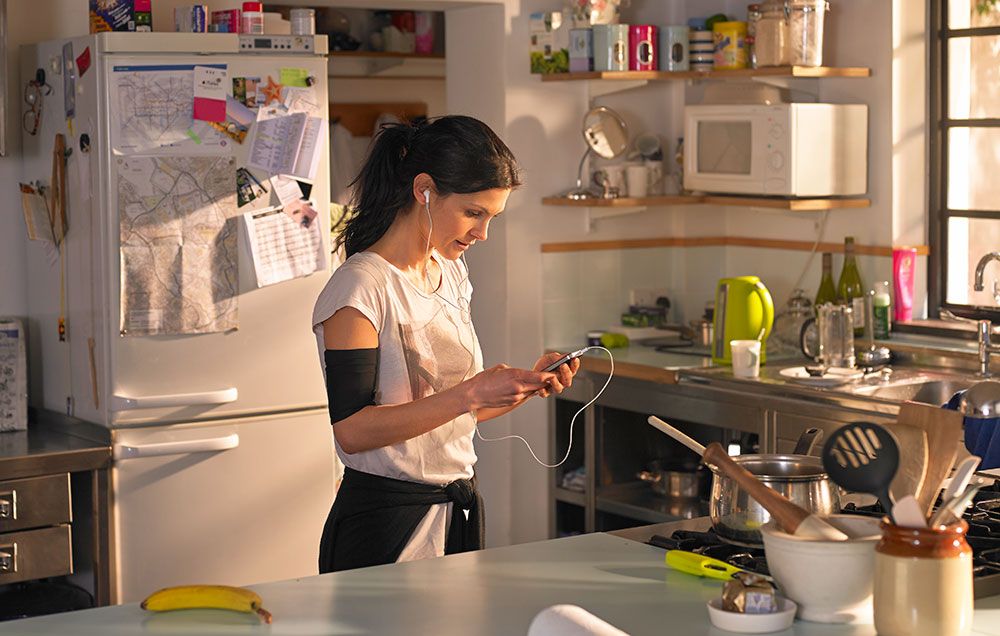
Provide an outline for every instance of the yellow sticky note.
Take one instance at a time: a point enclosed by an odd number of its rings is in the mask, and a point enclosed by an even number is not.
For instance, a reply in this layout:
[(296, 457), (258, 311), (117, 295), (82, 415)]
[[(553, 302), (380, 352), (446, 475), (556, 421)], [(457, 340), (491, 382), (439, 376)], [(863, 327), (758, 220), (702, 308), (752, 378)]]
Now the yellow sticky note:
[(301, 68), (281, 68), (280, 73), (280, 83), (289, 87), (308, 87), (307, 79), (308, 75), (308, 70)]

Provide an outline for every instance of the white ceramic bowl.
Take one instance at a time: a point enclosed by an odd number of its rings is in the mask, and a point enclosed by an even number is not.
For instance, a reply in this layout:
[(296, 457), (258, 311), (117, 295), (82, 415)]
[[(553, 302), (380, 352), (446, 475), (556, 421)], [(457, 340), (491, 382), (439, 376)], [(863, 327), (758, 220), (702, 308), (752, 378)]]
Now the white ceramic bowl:
[(781, 531), (773, 521), (761, 527), (767, 562), (771, 573), (783, 594), (798, 604), (798, 617), (804, 620), (828, 623), (847, 623), (870, 624), (872, 620), (872, 599), (875, 547), (880, 538), (879, 519), (854, 515), (832, 515), (825, 519), (852, 538), (846, 541), (811, 540), (799, 538)]
[(793, 601), (782, 597), (778, 599), (778, 611), (770, 614), (746, 614), (724, 610), (721, 605), (721, 597), (709, 601), (707, 605), (711, 623), (716, 627), (723, 630), (734, 632), (759, 634), (781, 631), (791, 627), (794, 622), (797, 606)]

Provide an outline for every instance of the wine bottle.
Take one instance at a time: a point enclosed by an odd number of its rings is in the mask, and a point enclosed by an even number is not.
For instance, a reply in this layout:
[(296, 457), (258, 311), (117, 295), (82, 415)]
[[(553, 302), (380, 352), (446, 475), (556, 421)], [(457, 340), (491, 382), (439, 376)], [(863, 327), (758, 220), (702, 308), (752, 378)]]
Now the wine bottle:
[(839, 279), (837, 289), (838, 302), (851, 305), (853, 309), (854, 331), (856, 336), (863, 335), (865, 317), (864, 296), (865, 290), (856, 261), (854, 251), (854, 237), (848, 235), (845, 239), (844, 251), (845, 255), (844, 264)]
[(819, 286), (814, 303), (814, 308), (818, 308), (823, 303), (837, 303), (837, 293), (832, 276), (832, 253), (822, 253), (822, 273)]

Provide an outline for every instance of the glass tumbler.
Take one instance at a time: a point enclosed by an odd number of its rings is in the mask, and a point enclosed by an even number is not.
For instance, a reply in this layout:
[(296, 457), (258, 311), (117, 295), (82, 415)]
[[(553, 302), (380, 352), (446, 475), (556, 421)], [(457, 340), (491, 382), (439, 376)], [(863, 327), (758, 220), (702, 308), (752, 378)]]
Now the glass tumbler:
[(851, 306), (827, 303), (817, 306), (817, 322), (819, 337), (819, 362), (828, 367), (853, 368), (855, 364), (853, 322), (853, 310)]

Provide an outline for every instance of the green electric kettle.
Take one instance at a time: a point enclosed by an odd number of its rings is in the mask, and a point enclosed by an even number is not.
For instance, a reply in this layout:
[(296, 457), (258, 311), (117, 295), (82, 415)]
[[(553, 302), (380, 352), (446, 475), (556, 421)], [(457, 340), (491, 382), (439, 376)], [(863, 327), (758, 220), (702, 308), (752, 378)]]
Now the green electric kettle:
[(742, 276), (720, 279), (717, 287), (714, 316), (714, 338), (712, 350), (712, 359), (714, 363), (728, 365), (732, 364), (730, 340), (756, 340), (763, 329), (760, 359), (762, 364), (765, 360), (766, 340), (771, 331), (774, 317), (774, 310), (771, 295), (757, 276)]

